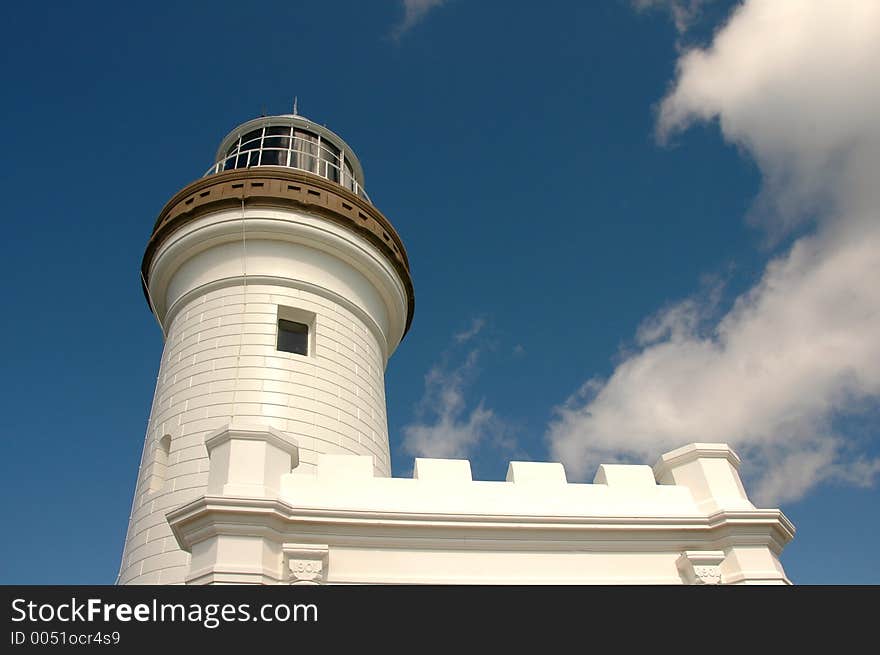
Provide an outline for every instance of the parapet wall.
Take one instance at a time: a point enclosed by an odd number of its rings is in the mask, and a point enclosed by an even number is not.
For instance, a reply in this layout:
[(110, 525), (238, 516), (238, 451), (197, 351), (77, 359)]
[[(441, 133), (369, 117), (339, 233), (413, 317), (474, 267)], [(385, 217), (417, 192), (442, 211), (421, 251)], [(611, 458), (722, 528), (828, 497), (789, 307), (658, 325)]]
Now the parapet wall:
[(296, 469), (298, 446), (291, 436), (269, 428), (229, 425), (205, 440), (211, 460), (207, 495), (168, 514), (168, 520), (181, 547), (193, 554), (187, 581), (191, 583), (515, 583), (576, 584), (789, 583), (777, 556), (793, 535), (793, 526), (778, 509), (756, 509), (748, 499), (738, 474), (739, 458), (726, 444), (692, 444), (663, 455), (654, 466), (600, 465), (592, 484), (569, 483), (560, 463), (510, 462), (506, 481), (473, 481), (468, 460), (416, 459), (412, 478), (376, 478), (371, 456), (321, 455), (316, 467), (306, 472)]
[(695, 444), (664, 456), (655, 468), (639, 465), (600, 465), (592, 484), (568, 483), (563, 464), (510, 461), (505, 482), (473, 481), (469, 460), (416, 458), (412, 478), (375, 478), (370, 456), (322, 455), (315, 471), (302, 474), (296, 470), (281, 479), (279, 496), (300, 506), (422, 513), (527, 516), (697, 516), (721, 510), (754, 510), (739, 481), (737, 456), (724, 444)]

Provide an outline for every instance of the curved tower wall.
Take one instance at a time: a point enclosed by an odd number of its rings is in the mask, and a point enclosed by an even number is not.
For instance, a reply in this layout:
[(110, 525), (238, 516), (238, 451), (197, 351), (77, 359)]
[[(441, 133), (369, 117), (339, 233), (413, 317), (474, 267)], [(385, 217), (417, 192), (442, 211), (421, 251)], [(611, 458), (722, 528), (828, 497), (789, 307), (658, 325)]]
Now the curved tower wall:
[[(313, 472), (320, 454), (371, 455), (375, 475), (385, 477), (391, 473), (384, 385), (384, 368), (411, 321), (413, 299), (403, 246), (390, 224), (362, 197), (305, 173), (262, 168), (210, 175), (182, 190), (163, 210), (144, 260), (150, 304), (163, 326), (165, 341), (134, 497), (118, 582), (124, 584), (183, 584), (191, 555), (179, 549), (165, 514), (205, 494), (209, 475), (205, 436), (228, 424), (269, 426), (287, 433), (299, 443), (299, 474)], [(307, 354), (278, 350), (279, 318), (309, 326)]]

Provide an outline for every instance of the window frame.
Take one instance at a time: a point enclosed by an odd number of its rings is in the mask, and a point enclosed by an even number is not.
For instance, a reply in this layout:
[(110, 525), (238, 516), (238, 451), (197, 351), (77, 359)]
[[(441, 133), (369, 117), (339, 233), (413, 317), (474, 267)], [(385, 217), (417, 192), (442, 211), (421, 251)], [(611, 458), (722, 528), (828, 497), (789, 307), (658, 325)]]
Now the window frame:
[[(275, 349), (277, 353), (283, 353), (288, 356), (293, 357), (303, 357), (310, 358), (315, 356), (316, 334), (316, 313), (296, 307), (279, 305), (277, 312), (275, 323)], [(281, 321), (296, 323), (305, 326), (307, 330), (306, 339), (306, 354), (286, 350), (279, 349), (280, 343)]]

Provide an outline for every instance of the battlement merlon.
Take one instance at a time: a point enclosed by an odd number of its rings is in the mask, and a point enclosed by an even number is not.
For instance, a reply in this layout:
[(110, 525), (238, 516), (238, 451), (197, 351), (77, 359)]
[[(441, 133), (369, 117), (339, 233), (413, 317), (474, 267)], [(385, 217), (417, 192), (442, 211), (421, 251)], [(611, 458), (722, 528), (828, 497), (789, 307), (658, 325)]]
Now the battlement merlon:
[[(791, 522), (777, 509), (756, 509), (748, 499), (738, 473), (739, 459), (727, 444), (691, 444), (663, 455), (654, 466), (606, 464), (599, 467), (592, 484), (569, 483), (561, 463), (510, 462), (505, 481), (474, 481), (468, 460), (416, 458), (412, 478), (375, 477), (372, 456), (320, 455), (312, 472), (299, 471), (296, 439), (265, 427), (231, 425), (212, 434), (208, 441), (211, 483), (206, 495), (166, 515), (181, 548), (193, 554), (188, 582), (286, 582), (289, 573), (272, 567), (246, 575), (238, 569), (248, 560), (287, 562), (292, 553), (321, 552), (321, 561), (296, 560), (299, 568), (321, 567), (324, 582), (507, 582), (776, 583), (788, 583), (777, 556), (795, 533)], [(465, 555), (476, 571), (466, 574), (447, 567)], [(536, 578), (522, 572), (521, 567), (534, 560), (546, 569)], [(229, 452), (247, 453), (247, 464), (229, 467)], [(240, 553), (247, 535), (253, 535), (247, 557)], [(326, 574), (331, 563), (336, 575)]]

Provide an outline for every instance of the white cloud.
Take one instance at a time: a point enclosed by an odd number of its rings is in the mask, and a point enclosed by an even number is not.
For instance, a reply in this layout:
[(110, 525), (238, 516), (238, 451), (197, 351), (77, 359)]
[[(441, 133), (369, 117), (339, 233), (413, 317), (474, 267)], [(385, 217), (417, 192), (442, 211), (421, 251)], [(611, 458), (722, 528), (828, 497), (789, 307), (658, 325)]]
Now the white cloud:
[(487, 323), (485, 318), (473, 318), (467, 328), (452, 335), (451, 345), (425, 377), (424, 393), (415, 409), (415, 420), (403, 427), (403, 450), (415, 456), (449, 458), (468, 458), (477, 448), (488, 447), (504, 453), (519, 452), (512, 437), (513, 427), (500, 419), (484, 400), (474, 402), (468, 399), (468, 393), (477, 379), (480, 371), (478, 363), (485, 351), (493, 351), (497, 343), (485, 334)]
[(480, 350), (472, 349), (466, 356), (463, 361), (451, 368), (444, 364), (435, 365), (425, 377), (425, 391), (417, 410), (419, 420), (403, 427), (404, 438), (403, 445), (405, 451), (416, 456), (448, 458), (465, 458), (477, 444), (496, 434), (500, 425), (493, 411), (486, 408), (483, 400), (468, 411), (464, 390), (473, 382)]
[(469, 327), (454, 335), (454, 340), (458, 343), (463, 343), (469, 341), (477, 336), (486, 324), (485, 318), (473, 318)]
[(393, 32), (393, 37), (398, 38), (422, 20), (429, 11), (444, 4), (447, 0), (402, 0), (404, 8), (404, 16), (402, 21), (395, 28)]
[(546, 434), (552, 450), (574, 475), (588, 476), (598, 463), (620, 457), (648, 462), (665, 450), (692, 441), (724, 441), (732, 444), (746, 460), (743, 472), (755, 479), (750, 494), (761, 504), (797, 499), (826, 478), (865, 486), (877, 478), (880, 462), (867, 455), (870, 443), (841, 426), (840, 418), (877, 411), (880, 394), (880, 282), (880, 84), (880, 3), (872, 1), (749, 0), (738, 8), (707, 49), (695, 49), (680, 56), (676, 83), (661, 104), (657, 128), (663, 140), (699, 121), (717, 120), (725, 138), (755, 158), (763, 174), (763, 187), (751, 217), (777, 239), (799, 225), (815, 228), (769, 262), (758, 285), (740, 297), (726, 315), (712, 323), (714, 299), (691, 298), (668, 308), (644, 323), (637, 336), (638, 351), (621, 362), (607, 381), (591, 380), (558, 411)]

